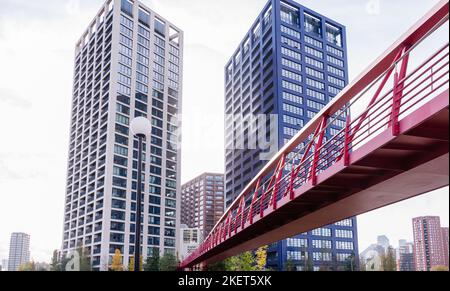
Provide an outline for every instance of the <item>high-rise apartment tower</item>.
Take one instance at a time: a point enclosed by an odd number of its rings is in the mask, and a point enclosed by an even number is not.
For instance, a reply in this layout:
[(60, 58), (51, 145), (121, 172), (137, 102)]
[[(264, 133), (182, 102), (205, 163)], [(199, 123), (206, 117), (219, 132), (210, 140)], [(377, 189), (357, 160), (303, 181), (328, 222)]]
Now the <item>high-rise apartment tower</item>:
[[(231, 204), (246, 186), (258, 173), (270, 157), (280, 149), (332, 99), (348, 84), (346, 32), (345, 27), (334, 21), (293, 1), (270, 0), (256, 20), (225, 67), (225, 135), (226, 149), (225, 158), (226, 164), (225, 183), (227, 207)], [(315, 230), (273, 245), (268, 250), (268, 268), (284, 269), (288, 261), (293, 261), (299, 270), (304, 269), (312, 265), (314, 269), (340, 269), (356, 264), (358, 251), (356, 218), (350, 218), (344, 221)], [(327, 130), (327, 136), (333, 135), (344, 126), (346, 117), (345, 113)], [(255, 147), (255, 136), (258, 141)]]
[(130, 131), (130, 122), (134, 117), (144, 116), (150, 120), (153, 127), (144, 145), (143, 198), (142, 253), (145, 260), (156, 248), (161, 252), (176, 253), (180, 221), (180, 168), (179, 119), (182, 96), (183, 31), (137, 0), (110, 0), (104, 4), (76, 45), (75, 56), (72, 113), (63, 241), (63, 255), (82, 247), (91, 258), (94, 270), (108, 270), (112, 255), (119, 249), (123, 255), (123, 264), (127, 267), (134, 252), (136, 209), (137, 169), (137, 140)]
[(200, 228), (203, 237), (207, 237), (215, 225), (223, 215), (225, 210), (224, 197), (224, 174), (205, 173), (182, 185), (181, 189), (181, 223), (185, 224), (191, 228)]
[(23, 233), (12, 233), (10, 240), (10, 246), (9, 253), (8, 266), (5, 266), (5, 270), (7, 268), (8, 271), (18, 271), (21, 266), (29, 262), (30, 262), (30, 235)]
[[(443, 231), (441, 227), (440, 218), (435, 216), (428, 216), (424, 217), (418, 217), (413, 219), (414, 250), (415, 271), (431, 271), (434, 267), (445, 266), (448, 261), (448, 257), (446, 258), (448, 254), (448, 249), (446, 252), (445, 240), (443, 236)], [(447, 241), (448, 243), (448, 236)]]

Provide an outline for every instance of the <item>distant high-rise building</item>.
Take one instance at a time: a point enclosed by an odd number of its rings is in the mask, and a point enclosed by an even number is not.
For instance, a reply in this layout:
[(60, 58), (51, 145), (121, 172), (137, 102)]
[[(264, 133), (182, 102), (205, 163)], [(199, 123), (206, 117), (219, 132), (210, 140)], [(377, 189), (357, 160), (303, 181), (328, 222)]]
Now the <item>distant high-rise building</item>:
[(449, 267), (449, 228), (447, 227), (443, 227), (442, 230), (442, 235), (444, 251), (444, 258), (445, 266)]
[(224, 174), (205, 173), (182, 185), (181, 190), (181, 223), (186, 225), (191, 228), (198, 228), (201, 230), (203, 237), (207, 236), (221, 217), (223, 216), (225, 208), (224, 199)]
[(20, 266), (29, 262), (30, 260), (30, 235), (23, 233), (14, 233), (11, 235), (10, 244), (8, 264), (8, 271), (18, 271)]
[(180, 175), (179, 112), (181, 108), (182, 92), (183, 32), (175, 26), (137, 0), (107, 0), (76, 44), (75, 54), (72, 111), (62, 251), (63, 255), (82, 247), (91, 257), (93, 270), (107, 270), (117, 249), (123, 254), (123, 264), (128, 265), (134, 255), (138, 166), (138, 142), (129, 129), (131, 120), (142, 115), (152, 122), (152, 130), (144, 144), (143, 188), (142, 253), (145, 260), (156, 249), (162, 253), (176, 253), (180, 214)]
[(189, 228), (186, 224), (182, 224), (180, 228), (180, 233), (179, 240), (180, 238), (179, 247), (179, 257), (181, 261), (188, 257), (191, 254), (199, 247), (201, 243), (203, 238), (202, 231), (198, 228)]
[(416, 271), (429, 271), (434, 267), (439, 266), (443, 266), (449, 261), (445, 259), (446, 253), (444, 245), (443, 232), (441, 226), (439, 217), (431, 216), (424, 217), (418, 217), (413, 219), (414, 247), (414, 258)]
[(8, 271), (8, 260), (6, 259), (2, 259), (1, 263), (2, 267), (2, 271)]
[(406, 241), (407, 240), (400, 240), (399, 243), (399, 247), (397, 251), (397, 270), (400, 271), (415, 271), (414, 258), (414, 244)]
[(385, 250), (386, 251), (390, 246), (390, 242), (386, 235), (381, 235), (377, 237), (377, 243), (378, 245), (383, 247)]
[[(346, 29), (340, 24), (291, 0), (269, 0), (226, 65), (224, 72), (225, 86), (225, 123), (226, 202), (229, 207), (271, 157), (289, 141), (348, 84)], [(268, 267), (280, 270), (284, 269), (288, 261), (293, 262), (298, 269), (304, 269), (306, 261), (311, 261), (315, 270), (324, 269), (345, 269), (349, 260), (358, 255), (357, 222), (356, 218), (350, 218), (344, 221), (324, 227), (272, 245), (268, 249)], [(332, 124), (327, 131), (327, 138), (341, 130), (346, 119), (345, 112), (338, 117), (339, 123)]]

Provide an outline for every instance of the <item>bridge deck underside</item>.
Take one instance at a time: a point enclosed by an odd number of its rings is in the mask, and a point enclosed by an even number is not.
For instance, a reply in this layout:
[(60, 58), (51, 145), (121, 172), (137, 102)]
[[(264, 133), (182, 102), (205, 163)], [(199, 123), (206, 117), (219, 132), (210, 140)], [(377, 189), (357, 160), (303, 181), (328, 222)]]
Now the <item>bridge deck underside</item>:
[(231, 256), (326, 225), (435, 190), (449, 185), (449, 114), (448, 99), (449, 95), (447, 90), (400, 121), (401, 135), (392, 136), (392, 131), (388, 128), (362, 147), (353, 151), (350, 156), (350, 166), (346, 167), (342, 161), (337, 163), (319, 175), (317, 185), (306, 184), (297, 189), (295, 197), (292, 202), (288, 196), (279, 201), (278, 209), (267, 209), (263, 218), (255, 217), (253, 224), (247, 223), (243, 230), (238, 229), (237, 233), (197, 259), (193, 263), (213, 263)]

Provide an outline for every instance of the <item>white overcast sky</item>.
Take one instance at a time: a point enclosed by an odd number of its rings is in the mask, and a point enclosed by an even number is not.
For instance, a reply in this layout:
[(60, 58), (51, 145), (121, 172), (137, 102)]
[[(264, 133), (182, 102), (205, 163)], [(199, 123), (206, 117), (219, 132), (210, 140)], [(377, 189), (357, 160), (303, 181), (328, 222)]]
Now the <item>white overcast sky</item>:
[[(31, 234), (32, 257), (38, 261), (48, 261), (53, 250), (59, 248), (61, 243), (69, 131), (74, 45), (104, 1), (100, 0), (0, 0), (0, 220), (0, 259), (7, 258), (10, 233), (20, 231)], [(182, 180), (185, 181), (205, 171), (223, 172), (223, 67), (265, 4), (267, 0), (141, 0), (146, 4), (185, 31), (184, 92), (183, 105), (184, 133), (182, 167)], [(438, 0), (297, 0), (302, 4), (347, 26), (348, 36), (350, 75), (352, 79), (394, 42), (404, 32), (438, 2)], [(359, 217), (360, 251), (374, 242), (379, 234), (386, 234), (394, 245), (402, 238), (412, 240), (411, 217), (425, 215), (440, 215), (444, 225), (448, 226), (449, 214), (449, 194), (447, 188), (386, 208)]]

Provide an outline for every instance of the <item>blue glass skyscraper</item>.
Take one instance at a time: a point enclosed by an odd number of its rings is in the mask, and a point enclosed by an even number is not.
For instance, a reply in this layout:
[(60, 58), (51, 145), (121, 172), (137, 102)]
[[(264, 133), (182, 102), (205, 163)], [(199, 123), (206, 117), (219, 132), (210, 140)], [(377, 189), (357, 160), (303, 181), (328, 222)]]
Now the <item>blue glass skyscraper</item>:
[[(286, 143), (333, 98), (348, 84), (346, 31), (344, 26), (290, 0), (270, 0), (265, 7), (225, 67), (225, 111), (226, 171), (225, 178), (227, 207), (235, 199), (266, 163), (260, 154), (268, 151), (259, 142), (255, 148), (251, 146), (251, 140), (256, 136), (271, 140), (272, 145), (278, 150)], [(270, 245), (268, 251), (268, 268), (280, 270), (294, 268), (298, 270), (346, 270), (354, 268), (358, 261), (357, 225), (356, 218), (352, 218)], [(276, 126), (264, 125), (257, 116), (268, 116), (277, 115)], [(332, 135), (339, 129), (338, 122), (333, 127), (329, 128), (327, 134)]]

